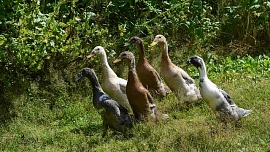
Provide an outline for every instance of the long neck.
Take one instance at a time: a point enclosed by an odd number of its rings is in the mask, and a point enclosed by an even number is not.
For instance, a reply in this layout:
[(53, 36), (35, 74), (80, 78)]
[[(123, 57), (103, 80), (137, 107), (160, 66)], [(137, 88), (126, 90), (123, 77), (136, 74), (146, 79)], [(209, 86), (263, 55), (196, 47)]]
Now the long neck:
[(208, 78), (207, 75), (205, 63), (203, 62), (201, 67), (198, 67), (199, 73), (199, 75), (200, 79), (207, 78)]
[(171, 62), (171, 61), (168, 54), (168, 46), (166, 42), (161, 44), (160, 43), (160, 47), (162, 52), (162, 56), (161, 57), (163, 62), (167, 62), (167, 63)]
[(136, 43), (136, 45), (139, 50), (139, 60), (141, 60), (145, 59), (144, 45), (143, 45), (142, 41), (138, 41), (140, 42)]
[(94, 75), (87, 75), (86, 77), (90, 80), (92, 87), (93, 93), (96, 92), (96, 93), (103, 92), (103, 91), (100, 85), (96, 76)]
[(107, 66), (108, 68), (109, 65), (107, 60), (107, 56), (105, 52), (99, 55), (100, 57), (101, 62), (103, 66)]
[(114, 72), (109, 65), (107, 60), (107, 56), (106, 53), (104, 53), (100, 55), (100, 59), (102, 64), (102, 66), (103, 80), (105, 80), (105, 78), (113, 77), (117, 77), (117, 76)]
[(129, 65), (129, 71), (133, 73), (136, 73), (135, 63), (135, 59), (134, 58), (130, 60)]
[(133, 58), (130, 62), (129, 66), (128, 79), (128, 83), (132, 83), (132, 84), (137, 81), (138, 81), (138, 79), (135, 66), (135, 61)]

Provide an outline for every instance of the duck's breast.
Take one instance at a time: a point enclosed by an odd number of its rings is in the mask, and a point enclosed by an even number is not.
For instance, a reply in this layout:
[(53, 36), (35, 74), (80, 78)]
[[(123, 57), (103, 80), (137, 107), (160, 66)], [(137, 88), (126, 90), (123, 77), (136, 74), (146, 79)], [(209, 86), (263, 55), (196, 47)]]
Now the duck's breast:
[(144, 115), (149, 113), (150, 112), (149, 103), (146, 92), (148, 91), (140, 84), (129, 84), (128, 82), (127, 87), (127, 96), (131, 107), (135, 115)]
[(204, 82), (200, 82), (200, 91), (201, 95), (203, 98), (205, 100), (212, 110), (214, 110), (220, 105), (222, 105), (225, 99), (221, 92), (219, 90), (216, 86), (212, 84), (213, 83), (207, 80), (204, 80)]
[(183, 87), (184, 83), (184, 79), (182, 78), (181, 73), (174, 65), (169, 65), (171, 66), (161, 66), (161, 75), (163, 78), (165, 82), (172, 91), (178, 90)]
[(156, 70), (148, 63), (149, 64), (144, 63), (146, 64), (138, 64), (136, 68), (138, 76), (141, 82), (144, 86), (149, 88), (152, 89), (157, 89), (159, 84), (160, 84), (160, 81), (156, 73)]

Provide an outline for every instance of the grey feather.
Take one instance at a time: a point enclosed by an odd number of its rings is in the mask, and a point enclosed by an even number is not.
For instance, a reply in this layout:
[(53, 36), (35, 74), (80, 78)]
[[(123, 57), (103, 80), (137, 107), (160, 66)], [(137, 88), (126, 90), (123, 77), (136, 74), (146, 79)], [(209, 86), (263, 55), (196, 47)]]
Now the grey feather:
[(81, 71), (79, 76), (83, 75), (89, 79), (92, 85), (93, 91), (93, 104), (95, 108), (101, 116), (102, 116), (104, 129), (103, 136), (105, 136), (108, 128), (112, 128), (114, 129), (122, 132), (127, 130), (127, 129), (132, 127), (132, 121), (127, 109), (111, 98), (103, 91), (93, 70), (89, 68), (85, 68)]

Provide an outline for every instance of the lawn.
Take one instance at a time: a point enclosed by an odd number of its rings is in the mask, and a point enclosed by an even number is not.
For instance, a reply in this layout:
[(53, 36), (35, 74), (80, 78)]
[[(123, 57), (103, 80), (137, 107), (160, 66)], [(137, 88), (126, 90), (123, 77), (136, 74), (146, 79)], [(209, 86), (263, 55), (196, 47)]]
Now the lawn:
[[(79, 93), (80, 89), (63, 94), (56, 99), (52, 108), (52, 102), (38, 96), (34, 96), (24, 95), (14, 98), (14, 108), (8, 111), (16, 115), (1, 125), (0, 135), (0, 143), (1, 151), (270, 151), (270, 123), (269, 119), (270, 115), (270, 88), (269, 79), (261, 79), (257, 81), (248, 78), (242, 79), (227, 80), (221, 77), (220, 79), (216, 78), (214, 82), (229, 93), (238, 106), (253, 110), (252, 114), (245, 118), (241, 119), (237, 125), (223, 125), (216, 122), (214, 114), (203, 100), (190, 104), (186, 107), (181, 106), (174, 95), (170, 93), (163, 101), (155, 101), (160, 111), (169, 115), (169, 120), (152, 121), (142, 124), (136, 124), (130, 133), (124, 134), (111, 130), (110, 129), (106, 137), (102, 138), (102, 120), (92, 105), (90, 88), (84, 88), (89, 90), (83, 95)], [(81, 83), (90, 83), (85, 78)], [(34, 84), (30, 87), (34, 90), (36, 87)]]

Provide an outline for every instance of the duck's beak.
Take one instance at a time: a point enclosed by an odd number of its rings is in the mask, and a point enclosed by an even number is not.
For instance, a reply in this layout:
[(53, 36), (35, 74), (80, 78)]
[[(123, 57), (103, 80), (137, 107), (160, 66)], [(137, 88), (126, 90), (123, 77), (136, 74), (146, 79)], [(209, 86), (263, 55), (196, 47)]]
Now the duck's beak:
[(157, 44), (158, 42), (159, 41), (155, 40), (150, 44), (150, 48), (151, 47)]
[(122, 61), (121, 60), (121, 58), (117, 58), (112, 62), (115, 63)]
[(130, 44), (131, 43), (127, 42), (123, 45), (125, 46), (129, 46)]
[(187, 62), (180, 65), (181, 68), (188, 66), (191, 64), (190, 60), (187, 61)]
[(80, 72), (77, 77), (76, 80), (77, 81), (78, 81), (83, 77), (82, 72)]
[(183, 64), (181, 64), (180, 67), (182, 68), (188, 66), (190, 64), (185, 63)]
[(87, 56), (85, 57), (88, 59), (96, 55), (94, 52), (92, 52)]
[(190, 58), (187, 62), (179, 66), (184, 67), (189, 66), (191, 63)]
[(191, 60), (190, 59), (184, 64), (189, 65), (191, 64)]

